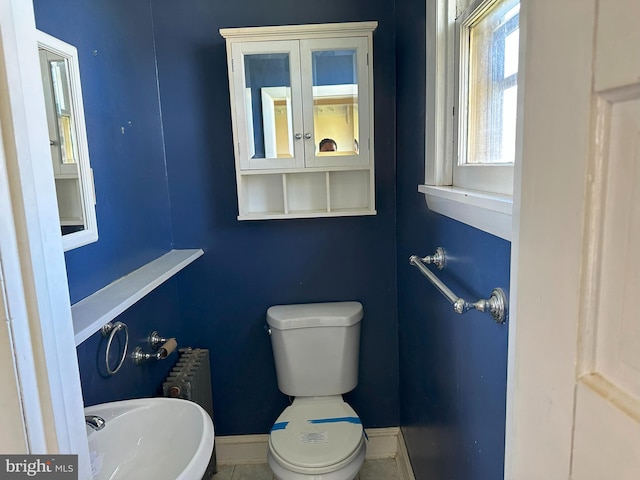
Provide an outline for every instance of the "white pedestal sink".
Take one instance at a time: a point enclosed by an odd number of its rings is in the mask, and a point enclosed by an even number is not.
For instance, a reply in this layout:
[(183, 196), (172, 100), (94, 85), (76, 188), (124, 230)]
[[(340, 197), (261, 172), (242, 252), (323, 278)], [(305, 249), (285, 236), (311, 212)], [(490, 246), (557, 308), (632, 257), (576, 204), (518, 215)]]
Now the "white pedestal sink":
[(106, 423), (102, 429), (96, 431), (87, 425), (87, 432), (94, 480), (123, 480), (140, 479), (169, 480), (199, 480), (205, 472), (213, 450), (214, 440), (214, 428), (210, 416), (197, 404), (186, 400), (169, 398), (143, 398), (102, 404), (85, 408), (85, 416), (96, 415), (102, 418)]

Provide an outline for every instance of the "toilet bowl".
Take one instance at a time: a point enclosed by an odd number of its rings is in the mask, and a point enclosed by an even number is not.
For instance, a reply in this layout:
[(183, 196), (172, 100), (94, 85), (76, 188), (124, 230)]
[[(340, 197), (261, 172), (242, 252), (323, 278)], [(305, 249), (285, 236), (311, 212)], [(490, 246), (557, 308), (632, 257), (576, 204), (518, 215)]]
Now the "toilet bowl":
[(294, 398), (293, 402), (279, 415), (269, 434), (268, 463), (277, 480), (351, 480), (356, 478), (365, 458), (366, 444), (362, 423), (354, 409), (343, 400), (342, 394), (352, 390), (357, 384), (360, 329), (360, 321), (363, 315), (362, 305), (357, 302), (333, 302), (313, 304), (273, 306), (268, 309), (267, 317), (276, 366), (278, 386), (282, 392)]

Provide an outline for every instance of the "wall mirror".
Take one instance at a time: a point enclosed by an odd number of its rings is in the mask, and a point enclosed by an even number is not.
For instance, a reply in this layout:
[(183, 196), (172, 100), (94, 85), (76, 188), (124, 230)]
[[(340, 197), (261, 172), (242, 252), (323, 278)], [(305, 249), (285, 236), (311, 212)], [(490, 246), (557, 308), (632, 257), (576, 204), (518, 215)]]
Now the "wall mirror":
[[(313, 138), (317, 140), (314, 154), (320, 156), (351, 156), (359, 154), (359, 136), (357, 51), (353, 49), (314, 50), (311, 54), (311, 85), (303, 83), (302, 87), (311, 88), (311, 103), (305, 107), (312, 109)], [(245, 105), (250, 157), (271, 159), (294, 157), (295, 113), (292, 98), (292, 88), (298, 88), (291, 84), (290, 53), (246, 54), (244, 58), (245, 76)]]
[(77, 51), (75, 47), (43, 32), (37, 31), (37, 38), (51, 153), (63, 245), (65, 251), (97, 241), (98, 236), (95, 209), (95, 197), (92, 171), (90, 165), (88, 149)]
[[(358, 155), (358, 109), (357, 84), (313, 86), (313, 113), (315, 138), (321, 139), (316, 146), (316, 155), (327, 156)], [(262, 124), (257, 128), (262, 128), (264, 140), (264, 158), (293, 158), (293, 132), (290, 87), (264, 87), (260, 89), (262, 112)], [(254, 116), (252, 115), (248, 124), (250, 146), (254, 152), (256, 144), (254, 130)], [(252, 113), (251, 102), (247, 100), (247, 110)], [(260, 158), (258, 154), (254, 153), (254, 158)], [(248, 100), (251, 94), (249, 89), (247, 95)]]

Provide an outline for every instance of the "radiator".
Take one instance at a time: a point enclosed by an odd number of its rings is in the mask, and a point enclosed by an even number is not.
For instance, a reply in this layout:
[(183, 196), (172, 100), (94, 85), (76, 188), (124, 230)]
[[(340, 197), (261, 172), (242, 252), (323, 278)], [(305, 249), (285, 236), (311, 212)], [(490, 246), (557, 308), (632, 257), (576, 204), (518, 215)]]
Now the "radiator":
[[(213, 407), (210, 372), (209, 353), (207, 349), (193, 348), (181, 348), (179, 352), (179, 357), (177, 362), (163, 384), (163, 396), (185, 399), (198, 403), (213, 419)], [(210, 479), (217, 470), (216, 459), (216, 450), (214, 445), (211, 459), (202, 479)]]

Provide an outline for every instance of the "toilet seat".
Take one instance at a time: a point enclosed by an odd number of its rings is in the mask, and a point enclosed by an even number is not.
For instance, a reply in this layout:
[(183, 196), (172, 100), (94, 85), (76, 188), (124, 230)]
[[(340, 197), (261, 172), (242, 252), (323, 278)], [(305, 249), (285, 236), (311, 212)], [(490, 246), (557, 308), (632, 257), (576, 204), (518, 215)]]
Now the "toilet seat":
[(320, 474), (337, 470), (347, 465), (360, 455), (364, 447), (363, 429), (359, 418), (353, 409), (343, 401), (341, 396), (331, 397), (296, 398), (293, 404), (285, 409), (275, 422), (269, 437), (269, 450), (274, 459), (286, 469), (305, 474)]

